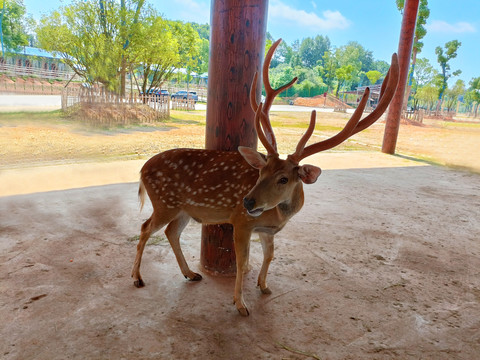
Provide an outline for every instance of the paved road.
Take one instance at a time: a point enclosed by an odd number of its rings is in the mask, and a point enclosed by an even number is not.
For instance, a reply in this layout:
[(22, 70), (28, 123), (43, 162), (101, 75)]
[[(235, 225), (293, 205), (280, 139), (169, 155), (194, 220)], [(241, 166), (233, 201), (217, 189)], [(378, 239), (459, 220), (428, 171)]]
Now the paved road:
[(0, 94), (0, 112), (23, 111), (49, 111), (56, 110), (61, 108), (61, 95), (20, 95)]
[[(56, 110), (61, 108), (61, 95), (6, 95), (2, 94), (0, 97), (0, 112), (21, 111), (49, 111)], [(273, 105), (270, 111), (297, 112), (310, 112), (315, 109), (318, 112), (333, 112), (333, 108), (311, 107), (288, 105)], [(196, 110), (206, 110), (206, 104), (196, 104)]]

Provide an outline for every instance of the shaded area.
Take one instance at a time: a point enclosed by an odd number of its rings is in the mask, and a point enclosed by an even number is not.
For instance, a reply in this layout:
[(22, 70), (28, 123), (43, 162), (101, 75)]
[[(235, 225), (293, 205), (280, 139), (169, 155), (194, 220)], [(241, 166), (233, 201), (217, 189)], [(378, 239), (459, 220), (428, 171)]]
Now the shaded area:
[[(179, 270), (169, 245), (163, 241), (147, 246), (142, 266), (146, 288), (135, 289), (130, 276), (136, 244), (128, 240), (137, 235), (142, 221), (150, 215), (149, 207), (138, 213), (137, 184), (121, 184), (0, 198), (0, 314), (2, 321), (0, 352), (5, 359), (94, 359), (115, 358), (138, 359), (179, 358), (241, 359), (254, 358), (306, 358), (297, 351), (329, 359), (416, 359), (426, 357), (438, 359), (473, 359), (480, 351), (480, 245), (477, 240), (480, 229), (480, 176), (429, 166), (370, 169), (325, 170), (316, 184), (306, 187), (306, 206), (276, 237), (276, 251), (268, 279), (273, 295), (265, 296), (254, 286), (261, 263), (261, 245), (254, 237), (251, 247), (251, 271), (245, 276), (245, 297), (251, 311), (249, 319), (241, 318), (232, 304), (234, 278), (215, 278), (205, 275), (200, 283), (186, 282)], [(182, 246), (193, 271), (199, 268), (200, 225), (192, 222), (183, 233)]]

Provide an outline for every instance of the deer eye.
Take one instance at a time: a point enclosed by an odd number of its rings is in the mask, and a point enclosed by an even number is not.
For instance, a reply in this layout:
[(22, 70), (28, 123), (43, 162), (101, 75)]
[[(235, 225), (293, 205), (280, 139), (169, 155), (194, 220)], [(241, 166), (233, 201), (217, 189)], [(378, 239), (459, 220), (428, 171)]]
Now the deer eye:
[(278, 183), (280, 184), (284, 184), (288, 183), (288, 179), (287, 177), (283, 177), (279, 179)]

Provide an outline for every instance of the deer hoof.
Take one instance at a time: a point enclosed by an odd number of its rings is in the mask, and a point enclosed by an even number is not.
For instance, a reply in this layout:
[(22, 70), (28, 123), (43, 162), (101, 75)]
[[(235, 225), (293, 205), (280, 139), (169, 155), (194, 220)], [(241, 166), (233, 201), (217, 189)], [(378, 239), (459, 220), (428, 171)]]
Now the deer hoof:
[(198, 281), (202, 280), (202, 276), (201, 275), (197, 273), (192, 273), (195, 275), (192, 277), (191, 278), (186, 275), (184, 275), (186, 279), (190, 280), (191, 281)]
[(141, 279), (136, 280), (134, 282), (134, 286), (138, 288), (144, 287), (145, 285), (144, 281)]
[(234, 298), (234, 305), (236, 305), (237, 309), (241, 316), (245, 316), (243, 317), (249, 316), (249, 312), (245, 303), (243, 302), (245, 301), (237, 301), (235, 297)]
[(270, 288), (267, 287), (262, 289), (261, 287), (261, 292), (266, 295), (268, 295), (272, 294), (272, 290), (271, 292)]
[(202, 280), (202, 276), (200, 274), (196, 273), (195, 273), (194, 277), (190, 280), (193, 281), (198, 281)]
[(245, 317), (249, 316), (249, 312), (247, 308), (245, 307), (243, 308), (237, 308), (237, 309), (241, 316)]

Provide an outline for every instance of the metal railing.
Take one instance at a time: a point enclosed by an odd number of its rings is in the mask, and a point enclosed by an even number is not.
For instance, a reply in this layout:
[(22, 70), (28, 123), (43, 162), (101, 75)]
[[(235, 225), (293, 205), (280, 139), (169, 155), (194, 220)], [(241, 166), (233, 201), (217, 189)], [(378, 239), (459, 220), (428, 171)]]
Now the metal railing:
[(0, 63), (0, 73), (4, 73), (8, 75), (19, 76), (35, 76), (41, 78), (51, 79), (70, 80), (76, 74), (72, 71), (53, 70), (29, 66), (22, 66), (4, 63)]

